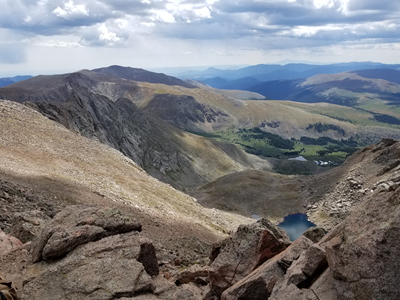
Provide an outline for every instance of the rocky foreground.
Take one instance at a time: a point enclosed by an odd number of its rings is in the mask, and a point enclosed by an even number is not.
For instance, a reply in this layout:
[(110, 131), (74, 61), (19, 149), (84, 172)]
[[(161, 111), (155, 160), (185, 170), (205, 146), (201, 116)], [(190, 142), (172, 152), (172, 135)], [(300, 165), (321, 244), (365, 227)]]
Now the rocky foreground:
[[(327, 300), (342, 299), (400, 299), (400, 288), (398, 282), (400, 271), (400, 189), (396, 184), (380, 183), (348, 216), (345, 220), (327, 233), (318, 227), (308, 231), (292, 243), (284, 231), (274, 225), (265, 218), (249, 225), (242, 225), (229, 237), (212, 246), (208, 263), (199, 261), (195, 263), (169, 260), (142, 231), (142, 225), (132, 216), (112, 207), (68, 206), (51, 219), (39, 211), (33, 211), (17, 214), (9, 234), (0, 231), (0, 270), (16, 283), (21, 299), (105, 299), (228, 299), (272, 299), (276, 300), (293, 299)], [(400, 142), (386, 140), (365, 151), (400, 158)], [(378, 175), (384, 171), (393, 183), (400, 174), (400, 163), (393, 163), (389, 166), (385, 165)]]
[[(103, 300), (120, 299), (198, 299), (207, 300), (308, 299), (312, 300), (357, 299), (400, 299), (399, 281), (400, 269), (400, 142), (384, 140), (353, 155), (343, 167), (344, 179), (334, 183), (335, 187), (307, 209), (319, 224), (330, 224), (328, 233), (318, 226), (291, 243), (285, 232), (264, 218), (252, 224), (242, 225), (228, 237), (208, 246), (196, 238), (198, 231), (188, 225), (175, 228), (175, 237), (166, 219), (144, 219), (139, 210), (127, 210), (123, 204), (111, 201), (74, 201), (77, 205), (46, 206), (45, 194), (34, 197), (34, 190), (14, 187), (1, 180), (0, 200), (2, 213), (0, 236), (0, 271), (17, 286), (19, 297), (24, 300), (83, 299)], [(192, 238), (176, 238), (185, 230), (192, 233)], [(314, 202), (320, 193), (315, 186)]]

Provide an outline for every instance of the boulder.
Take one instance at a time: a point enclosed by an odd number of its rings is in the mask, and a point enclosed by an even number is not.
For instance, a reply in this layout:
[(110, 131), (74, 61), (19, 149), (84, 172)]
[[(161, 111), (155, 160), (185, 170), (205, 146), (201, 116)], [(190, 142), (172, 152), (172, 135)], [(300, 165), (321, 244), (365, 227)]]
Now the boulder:
[(41, 234), (41, 232), (45, 226), (45, 223), (51, 219), (44, 212), (37, 210), (33, 210), (35, 211), (30, 211), (18, 213), (14, 214), (13, 222), (13, 226), (11, 227), (10, 234), (16, 237), (21, 240), (21, 242), (25, 243), (31, 241)]
[(308, 249), (309, 247), (313, 245), (313, 242), (309, 239), (306, 236), (302, 235), (285, 250), (282, 254), (278, 260), (278, 263), (286, 270), (291, 266), (292, 262), (298, 259), (303, 251)]
[(105, 230), (101, 227), (86, 225), (68, 229), (60, 229), (56, 231), (51, 235), (42, 251), (42, 258), (47, 261), (53, 259), (61, 257), (72, 250), (77, 246), (88, 242), (97, 240), (105, 236)]
[(289, 238), (284, 231), (271, 223), (271, 222), (264, 218), (250, 225), (241, 225), (209, 267), (209, 277), (211, 288), (216, 295), (220, 296), (222, 292), (248, 275), (260, 265), (269, 259), (287, 248), (290, 244)]
[(331, 300), (337, 300), (338, 296), (335, 285), (335, 281), (331, 271), (328, 267), (321, 275), (311, 286), (309, 289), (313, 291), (313, 292), (317, 297), (318, 299)]
[(315, 227), (311, 227), (304, 232), (303, 235), (315, 243), (319, 242), (325, 235), (325, 230), (322, 228), (317, 226)]
[(0, 229), (0, 259), (1, 257), (6, 256), (12, 252), (18, 250), (22, 248), (24, 244), (18, 239), (12, 235), (8, 235), (5, 233)]
[(284, 275), (285, 271), (280, 265), (277, 258), (272, 258), (255, 270), (250, 274), (235, 284), (224, 291), (221, 296), (221, 300), (261, 300), (268, 299), (276, 282), (280, 280)]
[(132, 231), (141, 231), (141, 225), (132, 217), (123, 215), (118, 209), (106, 207), (102, 208), (82, 206), (70, 206), (55, 216), (52, 220), (47, 223), (40, 236), (34, 242), (32, 246), (32, 258), (33, 262), (37, 262), (43, 259), (47, 260), (59, 258), (75, 248), (76, 246), (108, 236), (120, 233), (124, 233)]
[(277, 282), (272, 291), (270, 299), (278, 300), (289, 299), (317, 299), (313, 291), (308, 289), (311, 284), (327, 266), (325, 252), (321, 246), (314, 244), (305, 251), (303, 251), (298, 259), (294, 261), (282, 279)]
[(79, 299), (108, 300), (118, 295), (123, 296), (132, 296), (136, 292), (150, 289), (150, 276), (147, 275), (142, 264), (133, 259), (123, 259), (101, 258), (87, 261), (81, 260), (73, 260), (63, 261), (51, 267), (44, 268), (43, 272), (34, 279), (25, 284), (22, 299), (36, 299), (47, 300), (54, 299)]
[(300, 255), (303, 251), (308, 249), (313, 244), (310, 240), (303, 236), (301, 236), (284, 251), (267, 261), (249, 275), (226, 290), (222, 294), (221, 299), (226, 300), (232, 300), (236, 299), (245, 300), (261, 300), (268, 299), (277, 281), (279, 281), (284, 275), (287, 269)]
[(56, 216), (48, 223), (35, 243), (34, 254), (43, 259), (28, 267), (24, 279), (24, 285), (22, 299), (81, 299), (106, 300), (127, 297), (132, 297), (138, 293), (151, 294), (158, 288), (154, 285), (152, 276), (156, 277), (159, 272), (155, 249), (151, 241), (140, 233), (141, 226), (130, 217), (123, 215), (118, 211), (106, 208), (74, 206), (67, 208)]

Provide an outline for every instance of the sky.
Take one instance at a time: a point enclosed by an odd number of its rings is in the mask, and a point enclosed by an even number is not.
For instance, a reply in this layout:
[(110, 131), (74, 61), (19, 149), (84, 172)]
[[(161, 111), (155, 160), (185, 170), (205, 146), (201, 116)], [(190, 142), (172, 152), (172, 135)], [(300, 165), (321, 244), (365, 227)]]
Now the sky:
[(369, 61), (400, 64), (400, 0), (201, 0), (38, 0), (0, 0), (0, 77), (23, 75), (54, 74), (117, 65), (149, 69), (168, 67), (272, 64), (284, 60), (326, 63), (358, 61)]

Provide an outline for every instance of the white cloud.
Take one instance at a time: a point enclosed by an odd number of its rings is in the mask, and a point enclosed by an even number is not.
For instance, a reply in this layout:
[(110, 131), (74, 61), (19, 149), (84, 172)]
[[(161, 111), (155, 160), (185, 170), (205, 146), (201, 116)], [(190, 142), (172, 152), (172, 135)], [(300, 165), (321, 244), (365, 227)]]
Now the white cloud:
[(111, 46), (121, 41), (121, 38), (118, 37), (116, 33), (111, 31), (105, 24), (102, 24), (99, 28), (100, 33), (99, 38), (100, 41), (104, 41), (105, 42)]
[(62, 9), (59, 5), (55, 10), (54, 8), (53, 12), (56, 16), (61, 17), (67, 19), (72, 18), (78, 16), (87, 16), (89, 15), (89, 11), (86, 6), (85, 4), (76, 4), (71, 0), (67, 1), (69, 2), (64, 2), (64, 6)]
[(150, 18), (150, 20), (155, 21), (159, 21), (169, 23), (173, 23), (176, 21), (173, 15), (169, 12), (165, 10), (152, 10), (152, 15)]
[(326, 7), (326, 8), (330, 8), (334, 7), (335, 1), (337, 0), (313, 0), (314, 6), (318, 9), (320, 9)]

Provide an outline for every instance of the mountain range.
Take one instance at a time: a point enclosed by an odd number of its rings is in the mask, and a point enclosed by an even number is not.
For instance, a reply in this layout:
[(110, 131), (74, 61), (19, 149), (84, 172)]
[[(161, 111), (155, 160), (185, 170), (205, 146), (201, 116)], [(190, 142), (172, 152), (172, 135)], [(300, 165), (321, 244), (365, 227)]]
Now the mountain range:
[[(309, 147), (299, 140), (320, 143), (317, 139), (326, 137), (334, 141), (353, 139), (361, 146), (379, 141), (382, 137), (398, 138), (400, 134), (396, 110), (386, 104), (374, 107), (377, 102), (384, 93), (394, 101), (398, 86), (394, 83), (381, 79), (369, 79), (352, 72), (327, 75), (317, 75), (300, 82), (289, 82), (293, 88), (288, 88), (287, 81), (281, 81), (282, 87), (272, 84), (268, 92), (293, 94), (296, 99), (303, 94), (303, 101), (309, 95), (321, 98), (340, 99), (344, 102), (363, 100), (363, 106), (348, 107), (329, 104), (303, 104), (299, 102), (267, 101), (258, 93), (251, 92), (218, 90), (194, 81), (184, 82), (166, 75), (149, 72), (140, 69), (112, 66), (91, 71), (85, 70), (69, 74), (35, 77), (0, 89), (0, 97), (27, 104), (40, 111), (48, 117), (85, 136), (106, 143), (131, 158), (153, 176), (178, 188), (194, 188), (233, 172), (249, 169), (282, 170), (278, 161), (265, 158), (261, 159), (248, 153), (276, 157), (284, 154), (295, 155), (305, 148), (310, 158), (317, 156), (316, 151), (333, 151), (322, 148)], [(238, 130), (251, 130), (257, 128), (269, 133), (270, 145), (274, 136), (300, 141), (293, 152), (278, 151), (258, 144), (257, 139), (247, 143), (245, 133), (238, 136)], [(371, 77), (380, 75), (373, 71), (366, 71)], [(336, 147), (332, 159), (342, 151)], [(203, 137), (213, 133), (217, 133), (213, 139)], [(343, 96), (343, 92), (352, 93), (351, 97)], [(303, 89), (299, 94), (295, 89)], [(392, 69), (392, 75), (384, 75), (394, 78)], [(137, 81), (129, 80), (134, 77)]]
[[(177, 299), (209, 300), (226, 299), (398, 299), (399, 211), (399, 143), (391, 138), (400, 138), (397, 105), (398, 87), (395, 70), (369, 69), (313, 76), (299, 81), (291, 81), (291, 90), (282, 83), (283, 92), (306, 101), (312, 93), (320, 99), (344, 95), (345, 102), (325, 101), (320, 103), (270, 100), (256, 92), (220, 91), (195, 81), (185, 81), (135, 68), (113, 66), (92, 70), (83, 70), (67, 74), (35, 77), (0, 88), (0, 270), (15, 284), (22, 299)], [(303, 213), (319, 227), (292, 242), (276, 224), (290, 213)], [(322, 158), (342, 156), (343, 164), (323, 168), (310, 161), (286, 159), (300, 154), (310, 158), (317, 150)], [(309, 170), (313, 175), (283, 175), (287, 170)]]
[[(386, 64), (371, 62), (351, 62), (349, 63), (341, 63), (322, 65), (317, 65), (301, 63), (291, 63), (283, 65), (273, 64), (263, 64), (255, 65), (233, 70), (223, 70), (211, 67), (203, 71), (189, 71), (175, 75), (178, 77), (185, 79), (192, 79), (206, 82), (210, 85), (217, 88), (223, 88), (223, 83), (244, 78), (251, 78), (260, 81), (266, 81), (286, 79), (297, 79), (306, 78), (320, 74), (332, 74), (357, 70), (380, 69), (386, 69), (399, 70), (400, 66), (399, 64)], [(215, 78), (215, 87), (212, 83), (213, 78)]]
[(0, 78), (0, 87), (1, 87), (13, 84), (17, 82), (31, 78), (33, 76), (27, 75), (25, 76), (16, 76), (12, 77)]
[(71, 74), (50, 76), (40, 76), (0, 89), (0, 98), (23, 102), (50, 118), (62, 124), (69, 129), (79, 133), (86, 137), (100, 141), (120, 151), (132, 159), (153, 176), (168, 183), (180, 188), (192, 188), (213, 180), (224, 174), (252, 167), (252, 163), (248, 156), (233, 145), (208, 139), (183, 132), (171, 126), (158, 118), (139, 109), (131, 100), (136, 101), (142, 97), (143, 93), (137, 83), (113, 76), (91, 71), (83, 71)]

